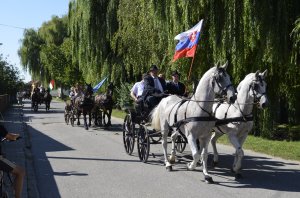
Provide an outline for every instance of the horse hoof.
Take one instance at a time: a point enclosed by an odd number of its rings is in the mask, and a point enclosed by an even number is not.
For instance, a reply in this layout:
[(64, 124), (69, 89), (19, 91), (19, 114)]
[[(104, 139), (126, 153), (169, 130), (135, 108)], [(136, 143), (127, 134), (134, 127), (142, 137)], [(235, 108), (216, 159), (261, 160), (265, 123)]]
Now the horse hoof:
[(236, 173), (238, 174), (235, 174), (235, 180), (238, 180), (243, 178), (243, 177), (240, 173)]
[(172, 166), (167, 166), (166, 169), (167, 171), (171, 172), (172, 170)]
[(214, 182), (212, 178), (213, 177), (207, 176), (205, 176), (205, 182), (208, 184), (213, 184)]
[(194, 170), (195, 168), (192, 167), (190, 162), (189, 164), (188, 162), (187, 166), (187, 170), (190, 171)]

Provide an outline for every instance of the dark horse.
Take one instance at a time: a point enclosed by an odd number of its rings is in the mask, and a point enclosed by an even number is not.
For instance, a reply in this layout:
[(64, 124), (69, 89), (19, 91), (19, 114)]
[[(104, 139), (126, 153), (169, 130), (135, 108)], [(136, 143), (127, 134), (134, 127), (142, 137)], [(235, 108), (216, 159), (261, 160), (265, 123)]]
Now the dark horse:
[[(113, 98), (112, 98), (114, 86), (112, 83), (110, 83), (105, 94), (99, 94), (95, 96), (95, 106), (94, 111), (95, 121), (95, 125), (103, 126), (103, 125), (107, 127), (110, 126), (111, 126), (111, 117), (113, 105)], [(98, 117), (98, 113), (100, 113), (99, 115)]]
[[(80, 121), (79, 120), (81, 113), (83, 114), (84, 124), (85, 129), (88, 130), (88, 126), (89, 128), (91, 125), (91, 117), (92, 119), (91, 113), (94, 105), (93, 94), (93, 89), (91, 86), (91, 84), (86, 84), (86, 89), (83, 96), (80, 96), (75, 99), (75, 108), (77, 112), (77, 125), (80, 125)], [(89, 126), (87, 123), (86, 117), (87, 113), (89, 116)]]
[(50, 104), (52, 99), (52, 95), (51, 95), (49, 90), (46, 90), (44, 96), (44, 100), (46, 108), (46, 111), (49, 111), (50, 109)]
[(38, 111), (38, 104), (39, 104), (41, 99), (40, 98), (40, 93), (38, 88), (35, 88), (33, 91), (32, 95), (31, 96), (31, 109), (32, 107), (34, 111)]

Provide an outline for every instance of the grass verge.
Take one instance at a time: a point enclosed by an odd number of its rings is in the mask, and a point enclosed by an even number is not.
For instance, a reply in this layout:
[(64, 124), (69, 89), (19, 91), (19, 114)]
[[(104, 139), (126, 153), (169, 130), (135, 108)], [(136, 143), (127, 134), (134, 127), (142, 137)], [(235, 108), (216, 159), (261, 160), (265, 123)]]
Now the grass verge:
[[(270, 140), (264, 139), (260, 137), (256, 137), (251, 135), (249, 135), (246, 140), (243, 146), (244, 149), (252, 150), (253, 151), (267, 154), (272, 156), (279, 157), (284, 159), (300, 161), (300, 142), (298, 141), (291, 142), (285, 141), (280, 141)], [(218, 143), (229, 145), (231, 145), (226, 135), (223, 135), (219, 140), (218, 138)]]
[(115, 109), (113, 109), (112, 114), (113, 117), (121, 118), (124, 119), (126, 115), (126, 112), (121, 110)]

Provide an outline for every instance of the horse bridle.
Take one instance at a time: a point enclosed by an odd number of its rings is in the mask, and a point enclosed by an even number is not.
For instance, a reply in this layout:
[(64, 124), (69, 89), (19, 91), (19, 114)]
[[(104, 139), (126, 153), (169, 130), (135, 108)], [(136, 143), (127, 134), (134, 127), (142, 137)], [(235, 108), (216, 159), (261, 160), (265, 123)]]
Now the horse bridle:
[(254, 102), (255, 104), (259, 103), (260, 100), (262, 96), (266, 95), (266, 92), (261, 93), (260, 94), (257, 90), (258, 83), (263, 84), (264, 81), (260, 76), (258, 80), (253, 80), (253, 81), (249, 87), (250, 90), (251, 88), (252, 93), (253, 98), (254, 96)]
[(219, 81), (220, 78), (218, 78), (219, 76), (220, 71), (222, 73), (223, 73), (224, 76), (228, 75), (226, 74), (224, 69), (223, 68), (219, 68), (218, 70), (218, 74), (215, 74), (213, 77), (213, 81), (212, 83), (214, 84), (212, 84), (214, 88), (215, 83), (217, 85), (220, 90), (221, 90), (219, 94), (222, 96), (225, 96), (227, 91), (229, 88), (230, 87), (232, 86), (233, 88), (233, 84), (232, 83), (228, 84), (225, 88), (222, 89), (222, 86), (220, 82)]

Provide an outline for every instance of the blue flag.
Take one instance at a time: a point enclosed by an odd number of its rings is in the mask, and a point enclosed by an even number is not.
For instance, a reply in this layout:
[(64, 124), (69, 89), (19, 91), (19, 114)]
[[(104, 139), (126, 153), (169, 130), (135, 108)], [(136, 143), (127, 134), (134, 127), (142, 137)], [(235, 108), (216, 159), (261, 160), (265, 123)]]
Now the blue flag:
[(99, 90), (99, 89), (107, 79), (107, 77), (104, 78), (104, 79), (99, 82), (95, 87), (94, 85), (93, 91), (96, 92)]

